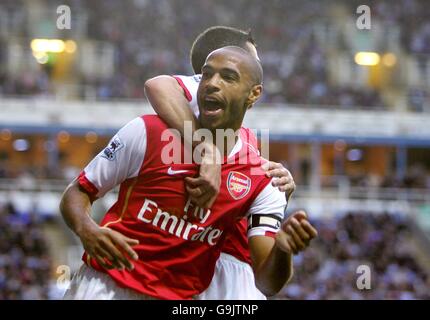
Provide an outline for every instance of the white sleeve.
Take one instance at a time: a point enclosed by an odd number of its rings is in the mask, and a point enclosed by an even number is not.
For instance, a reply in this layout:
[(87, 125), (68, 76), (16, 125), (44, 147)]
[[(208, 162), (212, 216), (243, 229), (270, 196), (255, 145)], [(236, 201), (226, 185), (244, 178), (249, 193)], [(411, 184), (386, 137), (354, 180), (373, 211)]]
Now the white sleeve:
[(274, 187), (269, 183), (258, 195), (252, 204), (248, 212), (248, 238), (259, 235), (273, 236), (275, 234), (280, 230), (281, 223), (284, 218), (284, 214), (287, 203), (285, 193), (281, 192), (278, 188)]
[(147, 140), (145, 121), (139, 117), (131, 121), (118, 131), (118, 132), (110, 141), (107, 147), (100, 152), (84, 169), (84, 177), (79, 180), (85, 180), (81, 185), (89, 181), (96, 191), (95, 197), (101, 197), (107, 192), (128, 178), (136, 177), (139, 173), (145, 156)]
[(201, 75), (199, 74), (200, 75), (189, 76), (177, 75), (173, 76), (184, 91), (184, 94), (188, 101), (189, 101), (190, 107), (196, 117), (200, 116), (199, 115), (199, 110), (197, 100), (197, 92), (199, 84), (201, 79)]

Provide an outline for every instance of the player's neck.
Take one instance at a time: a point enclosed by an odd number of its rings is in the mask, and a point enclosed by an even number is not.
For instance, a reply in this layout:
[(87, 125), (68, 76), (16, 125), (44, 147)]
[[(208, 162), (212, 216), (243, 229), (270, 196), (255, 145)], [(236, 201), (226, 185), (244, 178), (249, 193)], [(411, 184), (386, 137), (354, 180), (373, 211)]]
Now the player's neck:
[(239, 130), (235, 131), (237, 132), (232, 131), (231, 134), (229, 134), (221, 136), (216, 136), (215, 134), (215, 142), (216, 146), (221, 153), (226, 157), (228, 157), (234, 148), (239, 138)]

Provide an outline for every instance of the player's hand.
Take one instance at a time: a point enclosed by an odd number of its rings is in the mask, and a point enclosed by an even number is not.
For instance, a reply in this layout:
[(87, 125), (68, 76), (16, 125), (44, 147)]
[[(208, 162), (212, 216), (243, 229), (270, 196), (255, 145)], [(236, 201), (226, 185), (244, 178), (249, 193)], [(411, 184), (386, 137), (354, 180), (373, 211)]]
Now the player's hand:
[(201, 208), (210, 208), (215, 201), (218, 195), (220, 189), (221, 177), (221, 166), (217, 164), (203, 165), (203, 163), (200, 167), (200, 176), (196, 178), (186, 177), (185, 180), (185, 187), (189, 195), (192, 202)]
[(288, 170), (280, 163), (275, 162), (271, 161), (267, 161), (262, 166), (263, 170), (266, 171), (266, 176), (274, 178), (272, 181), (273, 186), (278, 188), (281, 192), (285, 192), (288, 200), (294, 191), (295, 191), (296, 187), (294, 180), (289, 170)]
[(208, 148), (202, 158), (199, 171), (199, 177), (195, 178), (187, 177), (185, 179), (185, 187), (193, 203), (194, 203), (201, 208), (209, 208), (212, 206), (216, 199), (220, 190), (221, 180), (221, 162), (219, 153), (215, 146), (208, 147)]
[(311, 240), (318, 235), (317, 231), (309, 222), (306, 213), (303, 211), (297, 211), (288, 217), (283, 223), (280, 230), (276, 236), (276, 244), (279, 248), (285, 252), (292, 254), (297, 254), (302, 251), (306, 249), (309, 245)]
[(106, 269), (117, 269), (122, 270), (126, 269), (131, 270), (135, 267), (130, 260), (138, 260), (138, 255), (131, 247), (139, 243), (139, 241), (135, 239), (131, 239), (109, 228), (96, 225), (94, 225), (80, 233), (79, 236), (86, 251), (89, 255), (97, 261), (99, 265)]

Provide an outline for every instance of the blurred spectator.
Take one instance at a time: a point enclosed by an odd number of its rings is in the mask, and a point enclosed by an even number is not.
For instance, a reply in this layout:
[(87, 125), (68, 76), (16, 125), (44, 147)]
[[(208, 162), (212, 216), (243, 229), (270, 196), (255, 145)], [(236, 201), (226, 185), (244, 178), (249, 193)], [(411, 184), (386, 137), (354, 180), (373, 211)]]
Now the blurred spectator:
[[(144, 97), (143, 89), (145, 80), (159, 74), (188, 74), (192, 72), (188, 57), (189, 49), (194, 38), (207, 27), (215, 25), (229, 25), (245, 29), (252, 28), (252, 32), (259, 46), (267, 83), (262, 102), (334, 106), (349, 108), (356, 106), (377, 107), (384, 107), (378, 92), (371, 90), (355, 89), (347, 87), (338, 88), (330, 84), (329, 77), (326, 67), (328, 63), (327, 52), (315, 36), (314, 23), (329, 16), (330, 1), (273, 0), (269, 1), (250, 0), (220, 1), (200, 0), (132, 0), (124, 1), (107, 0), (103, 1), (69, 1), (73, 12), (86, 12), (88, 39), (110, 42), (115, 48), (115, 73), (110, 79), (98, 80), (87, 78), (81, 75), (77, 80), (82, 88), (90, 88), (94, 90), (81, 90), (81, 97), (85, 98), (87, 92), (94, 92), (98, 99), (140, 99)], [(0, 73), (0, 94), (9, 95), (41, 95), (53, 94), (46, 72), (41, 70), (37, 73), (26, 73), (15, 79)], [(25, 6), (11, 2), (7, 8), (12, 11), (25, 11)], [(65, 4), (62, 0), (45, 0), (46, 6)], [(236, 11), (242, 13), (239, 21), (235, 15)]]
[(413, 111), (417, 111), (419, 112), (426, 111), (430, 111), (430, 96), (428, 91), (422, 88), (410, 88), (408, 94), (408, 104)]
[(47, 299), (48, 295), (49, 283), (51, 275), (51, 261), (49, 257), (47, 246), (41, 227), (41, 221), (39, 221), (37, 215), (19, 215), (11, 204), (8, 204), (0, 209), (0, 300), (11, 299)]
[[(319, 220), (314, 222), (319, 232), (319, 236), (309, 250), (295, 257), (295, 274), (292, 282), (275, 298), (306, 299), (430, 299), (430, 278), (418, 264), (416, 260), (416, 245), (413, 241), (413, 236), (404, 216), (379, 213), (353, 212), (332, 220)], [(361, 265), (366, 265), (370, 267), (371, 273), (371, 290), (359, 290), (356, 285), (358, 276), (357, 267)]]

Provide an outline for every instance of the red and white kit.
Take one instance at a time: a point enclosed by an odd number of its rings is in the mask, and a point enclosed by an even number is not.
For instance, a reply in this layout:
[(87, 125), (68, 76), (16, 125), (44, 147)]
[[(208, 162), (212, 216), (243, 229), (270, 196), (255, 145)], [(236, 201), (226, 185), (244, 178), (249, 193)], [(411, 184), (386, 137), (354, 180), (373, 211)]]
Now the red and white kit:
[[(217, 299), (240, 300), (248, 299), (257, 300), (265, 300), (266, 298), (258, 289), (255, 285), (254, 273), (251, 267), (251, 261), (248, 243), (247, 228), (248, 230), (248, 220), (245, 218), (240, 220), (233, 226), (233, 230), (227, 237), (223, 245), (221, 257), (217, 262), (214, 276), (210, 286), (197, 298), (202, 299)], [(176, 75), (174, 77), (182, 88), (192, 110), (197, 118), (199, 114), (197, 100), (197, 91), (201, 79), (201, 75), (186, 76)], [(247, 144), (249, 148), (259, 155), (257, 138), (251, 130), (242, 126), (240, 132), (240, 136), (243, 142)], [(273, 234), (278, 231), (268, 227), (266, 235)]]
[[(199, 175), (197, 164), (166, 163), (163, 160), (172, 148), (184, 151), (181, 139), (170, 135), (169, 141), (163, 141), (162, 136), (169, 130), (159, 117), (146, 115), (135, 119), (122, 128), (111, 140), (106, 148), (90, 162), (78, 178), (80, 185), (94, 198), (100, 197), (120, 183), (120, 189), (117, 202), (108, 210), (101, 224), (139, 241), (139, 245), (133, 247), (140, 257), (132, 271), (106, 270), (99, 266), (95, 260), (85, 254), (83, 260), (94, 269), (108, 274), (118, 286), (129, 289), (146, 296), (164, 299), (190, 299), (204, 291), (209, 285), (226, 236), (239, 219), (247, 215), (269, 215), (280, 220), (284, 216), (285, 196), (271, 185), (270, 180), (263, 174), (251, 175), (251, 170), (261, 170), (258, 154), (239, 138), (234, 148), (222, 166), (222, 183), (219, 195), (211, 210), (205, 210), (194, 206), (186, 194), (183, 177)], [(279, 226), (259, 226), (248, 230), (248, 236), (265, 235), (269, 231), (275, 232)], [(247, 157), (248, 162), (241, 161), (241, 157)]]

